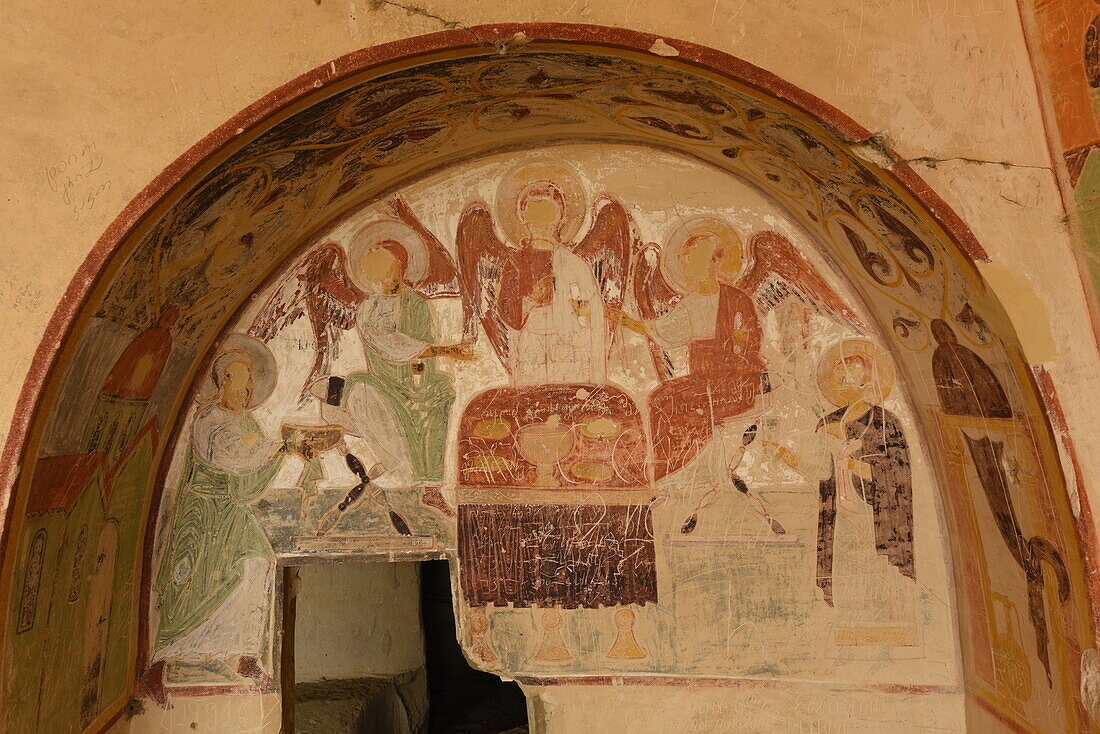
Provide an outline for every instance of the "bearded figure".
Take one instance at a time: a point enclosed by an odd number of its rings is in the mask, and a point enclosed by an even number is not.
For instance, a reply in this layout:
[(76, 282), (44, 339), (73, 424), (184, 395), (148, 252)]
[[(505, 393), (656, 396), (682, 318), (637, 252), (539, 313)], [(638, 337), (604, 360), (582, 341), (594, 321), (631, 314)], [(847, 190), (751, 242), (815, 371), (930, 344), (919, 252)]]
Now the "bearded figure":
[(282, 443), (266, 436), (251, 411), (269, 396), (275, 384), (275, 365), (271, 353), (257, 341), (236, 333), (226, 340), (213, 363), (204, 402), (193, 422), (187, 456), (157, 574), (159, 621), (152, 662), (220, 659), (226, 666), (226, 675), (262, 681), (268, 673), (262, 667), (264, 637), (269, 616), (268, 601), (275, 571), (275, 555), (249, 505), (264, 493), (282, 462)]

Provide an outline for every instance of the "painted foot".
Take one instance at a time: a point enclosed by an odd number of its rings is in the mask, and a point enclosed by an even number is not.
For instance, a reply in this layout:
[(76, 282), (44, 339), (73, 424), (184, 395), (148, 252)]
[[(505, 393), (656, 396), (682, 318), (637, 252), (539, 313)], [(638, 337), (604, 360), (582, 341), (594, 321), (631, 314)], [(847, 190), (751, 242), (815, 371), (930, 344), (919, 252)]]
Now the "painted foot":
[(399, 534), (405, 536), (411, 536), (412, 534), (407, 522), (404, 517), (392, 510), (389, 510), (389, 518), (392, 525)]
[(238, 661), (237, 672), (240, 676), (254, 680), (257, 684), (264, 685), (269, 681), (269, 677), (261, 667), (256, 657), (242, 655)]
[(452, 518), (456, 517), (456, 513), (448, 504), (442, 494), (438, 486), (430, 485), (424, 487), (422, 495), (422, 503), (427, 506), (437, 510), (447, 517)]

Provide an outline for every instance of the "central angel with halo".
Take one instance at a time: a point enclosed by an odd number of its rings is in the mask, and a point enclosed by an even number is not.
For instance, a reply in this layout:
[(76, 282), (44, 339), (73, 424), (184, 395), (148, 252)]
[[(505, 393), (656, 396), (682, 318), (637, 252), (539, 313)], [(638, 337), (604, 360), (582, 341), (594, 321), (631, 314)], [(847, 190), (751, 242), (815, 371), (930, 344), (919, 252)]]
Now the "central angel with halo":
[[(316, 357), (304, 390), (326, 375), (340, 332), (358, 327), (364, 341), (381, 343), (379, 334), (366, 334), (366, 311), (378, 316), (381, 301), (392, 302), (387, 323), (368, 322), (403, 348), (383, 355), (393, 400), (374, 405), (400, 414), (406, 452), (419, 456), (420, 484), (440, 481), (446, 430), (454, 396), (448, 379), (431, 366), (440, 359), (476, 359), (473, 348), (482, 331), (515, 385), (606, 384), (608, 354), (624, 326), (644, 336), (651, 350), (658, 384), (649, 396), (651, 442), (671, 442), (675, 455), (658, 462), (657, 478), (684, 466), (722, 428), (719, 424), (753, 409), (756, 395), (768, 389), (767, 367), (760, 355), (760, 314), (792, 294), (858, 326), (859, 320), (786, 237), (774, 232), (756, 232), (742, 240), (728, 223), (713, 217), (696, 218), (670, 235), (670, 245), (644, 244), (625, 205), (608, 194), (597, 195), (590, 205), (578, 173), (561, 160), (543, 157), (514, 166), (501, 178), (494, 207), (479, 199), (467, 204), (459, 218), (455, 239), (456, 259), (399, 196), (387, 202), (393, 218), (385, 227), (376, 221), (360, 230), (348, 245), (352, 258), (335, 242), (316, 247), (289, 276), (256, 321), (251, 332), (266, 341), (298, 317), (307, 316), (315, 335)], [(462, 298), (465, 337), (457, 344), (437, 344), (430, 299)], [(677, 375), (668, 352), (670, 345), (686, 346), (690, 357)], [(433, 388), (433, 398), (411, 414), (399, 403)], [(388, 267), (382, 275), (357, 271), (382, 261)], [(740, 398), (723, 400), (723, 387), (735, 384)], [(370, 416), (359, 416), (361, 435), (369, 435)], [(384, 250), (389, 257), (370, 256)]]
[[(600, 384), (606, 383), (607, 355), (615, 325), (604, 318), (608, 310), (622, 307), (629, 271), (630, 256), (636, 239), (630, 217), (622, 203), (607, 195), (598, 196), (592, 206), (590, 228), (583, 236), (577, 237), (585, 216), (585, 191), (576, 173), (558, 162), (539, 161), (515, 167), (503, 179), (497, 191), (497, 224), (485, 202), (475, 201), (467, 206), (459, 221), (456, 243), (466, 301), (467, 327), (475, 337), (477, 320), (515, 384), (583, 383)], [(502, 241), (497, 234), (498, 224), (506, 239)]]

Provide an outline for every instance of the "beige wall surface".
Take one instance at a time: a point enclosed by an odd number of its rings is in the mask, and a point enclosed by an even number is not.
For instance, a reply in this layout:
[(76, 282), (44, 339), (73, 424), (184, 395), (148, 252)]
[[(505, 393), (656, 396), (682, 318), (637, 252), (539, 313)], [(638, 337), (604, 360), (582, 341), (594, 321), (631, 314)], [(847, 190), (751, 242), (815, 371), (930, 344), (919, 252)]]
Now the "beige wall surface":
[(305, 682), (324, 680), (395, 676), (424, 666), (424, 638), (420, 623), (419, 567), (414, 563), (340, 563), (324, 565), (304, 565), (298, 568), (301, 582), (296, 611), (295, 654), (295, 680)]
[[(0, 366), (0, 431), (4, 437), (24, 378), (48, 320), (78, 265), (118, 212), (174, 158), (237, 111), (298, 74), (355, 49), (449, 27), (513, 21), (559, 21), (613, 25), (685, 39), (742, 57), (819, 96), (889, 142), (966, 221), (993, 259), (1019, 274), (1003, 297), (1010, 309), (1017, 288), (1030, 288), (1047, 306), (1050, 333), (1041, 319), (1030, 319), (1022, 338), (1036, 350), (1033, 360), (1050, 361), (1071, 422), (1085, 435), (1100, 411), (1095, 395), (1096, 347), (1086, 326), (1087, 310), (1043, 136), (1042, 122), (1016, 4), (1007, 0), (829, 0), (764, 2), (691, 0), (671, 5), (633, 1), (552, 3), (422, 2), (414, 11), (392, 2), (289, 0), (212, 6), (206, 3), (36, 3), (14, 0), (4, 4), (1, 32), (7, 60), (0, 72), (6, 114), (0, 122), (6, 226), (1, 237), (5, 259), (0, 271), (0, 316), (6, 325), (5, 358)], [(1086, 477), (1098, 476), (1100, 462), (1084, 459)]]
[[(1081, 281), (1066, 231), (1016, 4), (1008, 0), (689, 0), (671, 5), (629, 0), (506, 3), (421, 1), (416, 8), (379, 0), (281, 0), (223, 5), (195, 2), (45, 4), (11, 0), (3, 6), (0, 34), (8, 61), (0, 69), (5, 114), (0, 120), (6, 224), (0, 242), (6, 256), (0, 271), (0, 316), (6, 324), (5, 358), (0, 364), (0, 438), (4, 438), (23, 380), (48, 320), (77, 267), (114, 217), (154, 176), (202, 136), (271, 89), (305, 71), (358, 48), (451, 27), (497, 22), (560, 21), (618, 26), (689, 40), (741, 57), (818, 96), (884, 138), (972, 228), (994, 262), (985, 271), (1015, 321), (1031, 362), (1045, 362), (1053, 374), (1078, 445), (1084, 450), (1100, 415), (1100, 400), (1095, 389), (1098, 360)], [(691, 692), (699, 701), (699, 721), (739, 717), (745, 709), (706, 701), (706, 692)], [(1100, 457), (1081, 456), (1087, 486), (1100, 479)], [(166, 730), (183, 723), (183, 710), (150, 712)], [(264, 701), (260, 718), (272, 719), (270, 701)], [(224, 701), (209, 700), (211, 719)], [(540, 704), (553, 709), (553, 692)]]
[(545, 734), (593, 734), (620, 731), (622, 710), (634, 712), (630, 730), (634, 734), (662, 734), (671, 731), (668, 712), (676, 711), (675, 731), (751, 734), (770, 734), (774, 732), (812, 732), (874, 734), (885, 732), (919, 732), (923, 733), (959, 731), (952, 725), (962, 701), (949, 696), (897, 693), (890, 695), (863, 690), (792, 688), (771, 692), (765, 697), (760, 689), (751, 687), (730, 689), (721, 687), (659, 688), (624, 685), (601, 687), (563, 685), (554, 687), (525, 687), (533, 730)]

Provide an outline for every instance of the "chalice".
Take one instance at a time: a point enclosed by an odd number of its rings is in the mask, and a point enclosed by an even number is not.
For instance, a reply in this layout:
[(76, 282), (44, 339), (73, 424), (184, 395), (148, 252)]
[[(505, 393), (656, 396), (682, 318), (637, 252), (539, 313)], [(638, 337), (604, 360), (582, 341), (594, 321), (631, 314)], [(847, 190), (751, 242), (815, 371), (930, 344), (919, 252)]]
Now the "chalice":
[(533, 484), (537, 487), (560, 487), (560, 482), (554, 475), (554, 466), (567, 456), (572, 448), (574, 439), (570, 427), (562, 424), (559, 415), (551, 415), (545, 423), (527, 425), (517, 432), (517, 446), (521, 456), (536, 466), (537, 475)]

